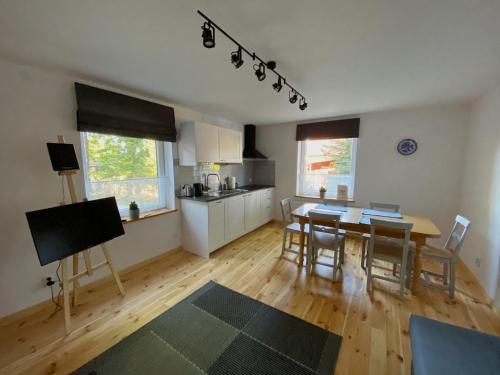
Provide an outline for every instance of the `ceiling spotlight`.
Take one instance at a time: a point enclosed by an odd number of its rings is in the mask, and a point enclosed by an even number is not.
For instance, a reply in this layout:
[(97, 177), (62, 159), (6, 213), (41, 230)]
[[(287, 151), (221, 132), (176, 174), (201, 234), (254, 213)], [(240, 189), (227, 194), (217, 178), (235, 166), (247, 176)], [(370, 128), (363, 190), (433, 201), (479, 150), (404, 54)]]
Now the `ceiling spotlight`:
[(209, 22), (205, 22), (202, 27), (203, 32), (202, 33), (203, 45), (207, 48), (213, 48), (215, 45), (215, 28)]
[(268, 61), (266, 64), (267, 68), (271, 70), (277, 69), (276, 68), (276, 62), (274, 61)]
[(238, 50), (231, 53), (231, 62), (235, 67), (236, 69), (242, 66), (244, 62), (242, 58), (242, 48), (240, 47), (239, 46)]
[[(289, 93), (289, 102), (293, 104), (296, 102), (297, 102), (298, 97), (294, 90), (291, 90)], [(293, 95), (290, 94), (294, 93), (293, 94)]]
[(265, 65), (262, 63), (258, 64), (259, 65), (255, 64), (254, 66), (255, 74), (257, 78), (259, 81), (263, 81), (266, 77), (265, 69)]
[(272, 85), (273, 89), (277, 92), (280, 92), (283, 86), (281, 81), (281, 77), (279, 77), (278, 82), (277, 82)]
[(307, 102), (306, 102), (304, 97), (301, 97), (300, 101), (299, 102), (299, 106), (300, 110), (305, 110), (307, 107)]

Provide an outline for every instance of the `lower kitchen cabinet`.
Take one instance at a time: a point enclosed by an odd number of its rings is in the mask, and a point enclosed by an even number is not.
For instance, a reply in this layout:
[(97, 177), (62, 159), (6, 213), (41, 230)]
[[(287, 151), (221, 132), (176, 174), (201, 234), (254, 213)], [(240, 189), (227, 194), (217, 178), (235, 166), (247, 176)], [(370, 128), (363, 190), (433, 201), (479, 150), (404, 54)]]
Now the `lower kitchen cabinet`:
[(267, 188), (210, 202), (203, 202), (185, 199), (181, 199), (182, 223), (182, 240), (184, 249), (208, 259), (210, 253), (215, 250), (268, 222), (272, 220), (272, 213), (274, 188)]

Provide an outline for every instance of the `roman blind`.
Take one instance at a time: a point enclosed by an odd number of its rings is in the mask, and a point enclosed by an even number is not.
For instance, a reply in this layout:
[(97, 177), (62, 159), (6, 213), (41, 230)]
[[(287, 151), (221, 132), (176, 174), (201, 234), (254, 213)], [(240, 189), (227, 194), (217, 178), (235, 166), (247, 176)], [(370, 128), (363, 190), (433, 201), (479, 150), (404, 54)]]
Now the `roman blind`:
[(78, 131), (92, 132), (122, 136), (151, 139), (170, 142), (176, 142), (176, 133), (174, 113), (173, 108), (144, 100), (75, 82), (77, 105), (77, 127)]
[(359, 138), (359, 130), (360, 118), (351, 118), (349, 119), (334, 120), (321, 122), (302, 124), (297, 125), (296, 134), (296, 141), (330, 139), (347, 138)]

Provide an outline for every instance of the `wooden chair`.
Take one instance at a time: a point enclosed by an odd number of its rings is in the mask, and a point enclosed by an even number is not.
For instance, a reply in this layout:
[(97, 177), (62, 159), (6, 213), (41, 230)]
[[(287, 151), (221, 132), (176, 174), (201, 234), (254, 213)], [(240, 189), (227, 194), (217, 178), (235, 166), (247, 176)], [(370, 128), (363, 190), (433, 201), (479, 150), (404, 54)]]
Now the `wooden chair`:
[[(333, 268), (333, 279), (336, 279), (337, 270), (340, 269), (344, 257), (345, 247), (345, 232), (339, 228), (341, 215), (332, 213), (331, 211), (315, 209), (308, 212), (309, 218), (309, 238), (307, 256), (307, 264), (308, 272), (311, 273), (314, 265), (317, 264)], [(318, 261), (319, 253), (320, 249), (333, 250), (333, 264)]]
[[(290, 252), (298, 255), (300, 251), (293, 249), (292, 245), (296, 245), (298, 246), (301, 245), (297, 242), (293, 242), (293, 238), (295, 234), (300, 235), (300, 224), (294, 221), (291, 212), (292, 212), (291, 205), (291, 198), (285, 198), (280, 201), (282, 217), (283, 230), (282, 249), (281, 256), (283, 256), (285, 252)], [(308, 241), (309, 226), (310, 225), (306, 224), (304, 230), (306, 238), (306, 241)], [(288, 248), (286, 245), (287, 239), (288, 235), (289, 237)]]
[[(414, 252), (410, 243), (410, 235), (413, 224), (409, 223), (370, 218), (370, 236), (368, 246), (367, 273), (367, 291), (371, 291), (372, 287), (373, 279), (377, 278), (392, 282), (399, 283), (400, 295), (403, 298), (405, 290), (405, 283), (409, 288), (409, 283), (411, 279), (411, 269), (413, 262), (413, 256)], [(401, 266), (400, 267), (399, 277), (391, 278), (380, 275), (373, 274), (373, 262), (375, 259)], [(384, 236), (390, 232), (391, 237)], [(381, 231), (384, 235), (380, 235)]]
[[(457, 215), (453, 226), (449, 236), (443, 248), (426, 245), (422, 247), (422, 258), (434, 262), (442, 264), (443, 268), (443, 273), (436, 273), (425, 270), (421, 270), (424, 276), (423, 284), (426, 285), (443, 289), (448, 290), (450, 298), (454, 298), (455, 286), (455, 281), (456, 263), (466, 235), (470, 227), (470, 221), (462, 216)], [(434, 283), (430, 279), (430, 275), (444, 279), (442, 285)]]
[[(399, 212), (400, 208), (399, 204), (380, 203), (374, 202), (369, 202), (370, 209), (386, 211), (391, 212)], [(361, 261), (361, 265), (362, 269), (366, 270), (366, 260), (367, 248), (370, 237), (370, 234), (366, 233), (362, 235), (362, 244)]]

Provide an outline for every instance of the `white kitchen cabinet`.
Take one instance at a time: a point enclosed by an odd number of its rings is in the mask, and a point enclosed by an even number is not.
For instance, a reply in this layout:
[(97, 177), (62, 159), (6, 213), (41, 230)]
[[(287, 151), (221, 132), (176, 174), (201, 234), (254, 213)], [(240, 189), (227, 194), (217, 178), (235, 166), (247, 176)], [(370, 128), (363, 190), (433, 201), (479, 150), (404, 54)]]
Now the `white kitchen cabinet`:
[(225, 199), (225, 235), (226, 241), (231, 241), (245, 234), (245, 221), (244, 198), (241, 194), (238, 196), (232, 197)]
[(208, 203), (208, 227), (209, 225), (208, 234), (209, 250), (211, 251), (216, 249), (224, 245), (226, 241), (225, 240), (225, 200), (220, 200)]
[(224, 128), (219, 128), (219, 140), (220, 162), (229, 163), (242, 163), (242, 133), (238, 131), (233, 130)]
[(268, 188), (259, 191), (260, 195), (260, 224), (262, 225), (272, 220), (273, 200), (274, 192), (274, 188)]
[(179, 154), (179, 164), (182, 166), (196, 166), (197, 163), (207, 162), (216, 163), (242, 163), (242, 132), (219, 127), (202, 122), (183, 122), (179, 130), (178, 148)]
[(260, 225), (260, 192), (255, 190), (254, 192), (248, 193), (243, 195), (244, 199), (244, 211), (245, 231), (247, 232), (252, 230), (256, 228)]

